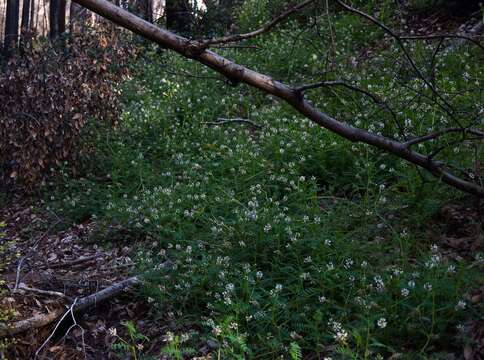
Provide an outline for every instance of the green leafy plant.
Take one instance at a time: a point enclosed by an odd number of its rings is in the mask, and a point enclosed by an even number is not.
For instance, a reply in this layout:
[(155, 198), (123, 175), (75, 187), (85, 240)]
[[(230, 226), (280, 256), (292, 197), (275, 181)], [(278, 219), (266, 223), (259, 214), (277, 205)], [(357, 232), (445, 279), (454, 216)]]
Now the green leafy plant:
[(170, 358), (177, 360), (183, 360), (185, 355), (191, 355), (195, 353), (195, 349), (183, 345), (189, 338), (187, 334), (177, 335), (173, 334), (172, 332), (168, 332), (164, 337), (164, 338), (167, 343), (161, 350), (161, 354), (170, 356)]
[(114, 350), (119, 352), (123, 354), (131, 354), (135, 360), (139, 359), (143, 349), (144, 349), (144, 343), (148, 341), (149, 339), (137, 330), (134, 323), (130, 321), (126, 321), (121, 323), (124, 327), (127, 333), (128, 337), (124, 338), (120, 336), (115, 328), (109, 328), (110, 335), (114, 337), (115, 341), (112, 347)]
[(289, 351), (291, 358), (291, 360), (298, 360), (302, 359), (302, 352), (300, 346), (295, 342), (291, 342), (290, 344)]
[[(116, 130), (100, 129), (91, 139), (97, 150), (82, 178), (63, 177), (48, 204), (67, 216), (95, 215), (106, 231), (138, 247), (136, 265), (145, 278), (143, 292), (157, 310), (161, 321), (174, 322), (178, 334), (190, 328), (198, 331), (186, 340), (180, 335), (169, 335), (163, 353), (179, 360), (202, 343), (210, 344), (214, 355), (221, 358), (260, 358), (326, 356), (369, 359), (405, 353), (408, 359), (428, 356), (436, 348), (448, 349), (450, 337), (459, 345), (461, 324), (476, 311), (464, 299), (477, 276), (466, 261), (447, 258), (426, 232), (436, 209), (458, 195), (427, 181), (426, 176), (404, 162), (363, 145), (350, 143), (315, 126), (285, 106), (246, 87), (227, 90), (212, 72), (176, 55), (162, 54), (152, 47), (132, 67), (133, 78), (123, 86), (124, 110)], [(394, 69), (401, 56), (396, 45), (371, 48), (375, 52), (356, 65), (346, 61), (355, 48), (364, 52), (369, 44), (379, 44), (382, 35), (355, 16), (338, 13), (331, 19), (332, 37), (301, 32), (300, 39), (306, 46), (295, 47), (287, 32), (297, 31), (297, 23), (289, 22), (280, 32), (270, 33), (256, 41), (263, 51), (240, 49), (219, 49), (229, 57), (282, 78), (297, 75), (301, 82), (324, 72), (330, 78), (348, 77), (398, 107), (403, 124), (394, 121), (392, 115), (363, 95), (336, 87), (309, 94), (308, 98), (328, 112), (348, 119), (349, 124), (392, 135), (403, 125), (408, 133), (431, 130), (442, 117), (440, 108), (423, 96), (419, 109), (405, 105), (419, 82), (403, 69)], [(445, 54), (438, 60), (442, 76), (435, 80), (440, 88), (457, 92), (467, 84), (461, 75), (463, 63), (468, 79), (478, 79), (482, 69), (469, 48)], [(472, 167), (474, 147), (446, 148), (444, 155), (464, 168)], [(459, 99), (462, 111), (472, 112), (482, 96), (475, 91)], [(431, 56), (434, 50), (431, 46), (408, 46), (415, 57)], [(331, 64), (325, 67), (321, 60), (327, 55), (320, 49), (333, 49)], [(393, 76), (400, 70), (405, 86), (399, 87)], [(250, 25), (249, 7), (239, 14)], [(317, 30), (326, 34), (325, 24), (316, 23)], [(256, 15), (266, 16), (263, 2)], [(223, 122), (218, 118), (251, 120)]]

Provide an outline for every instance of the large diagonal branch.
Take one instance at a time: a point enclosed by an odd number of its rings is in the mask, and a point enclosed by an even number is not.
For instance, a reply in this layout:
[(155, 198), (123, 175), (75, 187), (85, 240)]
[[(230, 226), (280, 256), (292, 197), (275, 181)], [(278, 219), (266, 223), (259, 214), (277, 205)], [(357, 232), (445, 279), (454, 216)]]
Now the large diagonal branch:
[(250, 85), (285, 101), (304, 116), (321, 126), (351, 141), (369, 144), (408, 161), (425, 169), (446, 183), (465, 192), (484, 197), (484, 187), (457, 177), (446, 170), (441, 163), (430, 159), (426, 156), (408, 148), (402, 143), (393, 140), (352, 126), (335, 119), (315, 107), (294, 89), (265, 75), (252, 70), (227, 59), (210, 50), (194, 51), (195, 44), (190, 40), (158, 27), (104, 0), (72, 0), (127, 29), (178, 53), (186, 57), (191, 58), (215, 70), (230, 79)]

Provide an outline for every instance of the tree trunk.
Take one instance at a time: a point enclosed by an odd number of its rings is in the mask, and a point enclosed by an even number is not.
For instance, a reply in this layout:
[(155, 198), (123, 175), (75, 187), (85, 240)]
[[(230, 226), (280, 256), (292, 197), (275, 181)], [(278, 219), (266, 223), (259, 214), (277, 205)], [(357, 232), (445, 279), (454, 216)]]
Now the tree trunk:
[(66, 0), (60, 0), (59, 9), (58, 20), (57, 18), (58, 23), (59, 35), (65, 32), (66, 28)]
[(49, 13), (50, 33), (49, 35), (51, 39), (55, 39), (61, 35), (65, 30), (65, 26), (66, 0), (50, 0)]
[(152, 0), (134, 0), (131, 6), (131, 11), (142, 18), (147, 21), (152, 22)]
[(185, 33), (189, 30), (191, 21), (192, 15), (191, 9), (188, 0), (166, 0), (165, 5), (166, 26), (168, 29), (183, 33)]
[(7, 0), (6, 16), (5, 23), (4, 52), (7, 57), (12, 53), (12, 49), (16, 48), (18, 43), (19, 27), (19, 0)]
[(143, 0), (144, 6), (143, 18), (148, 21), (152, 23), (153, 21), (153, 0)]
[(58, 37), (59, 33), (58, 23), (58, 19), (60, 11), (60, 0), (50, 0), (49, 9), (49, 23), (50, 29), (49, 36), (52, 40)]
[(22, 9), (22, 13), (21, 28), (23, 33), (25, 33), (29, 28), (30, 16), (31, 0), (24, 0), (23, 3)]
[(36, 29), (34, 28), (34, 24), (35, 6), (35, 0), (30, 0), (30, 9), (29, 26), (30, 30)]

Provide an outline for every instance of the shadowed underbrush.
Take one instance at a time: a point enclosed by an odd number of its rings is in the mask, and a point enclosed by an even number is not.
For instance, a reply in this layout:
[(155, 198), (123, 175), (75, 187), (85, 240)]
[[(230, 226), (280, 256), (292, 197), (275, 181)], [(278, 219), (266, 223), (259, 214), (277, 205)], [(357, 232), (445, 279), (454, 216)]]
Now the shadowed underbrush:
[[(481, 311), (469, 304), (466, 293), (476, 284), (482, 254), (476, 253), (473, 259), (455, 261), (444, 255), (438, 244), (428, 238), (426, 231), (432, 217), (442, 205), (461, 196), (408, 164), (365, 145), (350, 143), (318, 127), (272, 99), (243, 86), (232, 89), (210, 71), (177, 56), (149, 47), (143, 58), (133, 65), (134, 77), (123, 86), (124, 109), (117, 129), (97, 129), (91, 140), (96, 144), (97, 156), (86, 163), (83, 178), (72, 179), (65, 172), (48, 204), (73, 221), (94, 217), (103, 225), (98, 237), (110, 241), (132, 241), (137, 248), (138, 271), (145, 276), (144, 294), (170, 328), (163, 351), (175, 359), (198, 354), (201, 344), (209, 344), (213, 356), (220, 358), (319, 358), (350, 359), (395, 357), (409, 359), (443, 358), (466, 344), (464, 322)], [(299, 42), (308, 46), (295, 46), (291, 36), (297, 23), (290, 23), (278, 33), (269, 34), (256, 41), (261, 50), (220, 50), (233, 59), (273, 74), (302, 82), (321, 71), (322, 49), (331, 48), (334, 61), (327, 66), (330, 79), (345, 75), (397, 107), (398, 124), (390, 113), (364, 96), (341, 89), (323, 89), (308, 96), (324, 110), (361, 127), (387, 134), (397, 133), (400, 125), (409, 133), (432, 129), (443, 118), (435, 103), (422, 98), (418, 108), (405, 104), (419, 83), (402, 69), (405, 87), (394, 78), (399, 49), (392, 43), (352, 62), (345, 61), (355, 49), (364, 52), (368, 42), (377, 42), (383, 35), (352, 15), (340, 14), (331, 25), (334, 32), (330, 45), (309, 34), (300, 34)], [(442, 75), (435, 80), (439, 87), (457, 90), (468, 82), (480, 82), (481, 63), (473, 61), (475, 50), (465, 44), (457, 51), (448, 51), (437, 60)], [(450, 147), (441, 153), (466, 170), (473, 167), (476, 152), (470, 143), (462, 148)], [(463, 114), (472, 113), (483, 99), (479, 91), (456, 96)], [(435, 50), (427, 43), (409, 46), (414, 55), (423, 58)], [(241, 27), (248, 17), (246, 8), (240, 12)], [(219, 118), (251, 120), (225, 122)], [(466, 81), (460, 77), (463, 63)]]

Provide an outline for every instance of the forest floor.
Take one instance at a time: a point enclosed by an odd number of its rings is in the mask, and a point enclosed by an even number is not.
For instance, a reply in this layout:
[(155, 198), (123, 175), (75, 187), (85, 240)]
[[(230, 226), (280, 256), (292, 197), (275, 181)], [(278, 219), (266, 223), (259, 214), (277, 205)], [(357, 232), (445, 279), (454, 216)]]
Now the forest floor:
[[(86, 296), (128, 278), (131, 272), (133, 251), (130, 243), (116, 242), (112, 247), (106, 248), (97, 245), (95, 240), (96, 222), (92, 221), (74, 225), (60, 232), (57, 228), (64, 221), (51, 211), (38, 209), (31, 200), (16, 200), (0, 209), (0, 217), (5, 220), (1, 240), (11, 244), (0, 256), (4, 263), (8, 260), (2, 276), (11, 292), (4, 297), (0, 305), (3, 311), (14, 311), (16, 321), (28, 319), (36, 315), (56, 312), (67, 313), (74, 299)], [(165, 342), (162, 336), (170, 326), (158, 321), (145, 297), (136, 297), (136, 293), (127, 288), (124, 293), (74, 316), (77, 326), (71, 321), (57, 328), (60, 316), (49, 324), (38, 328), (33, 327), (13, 337), (13, 344), (3, 356), (8, 359), (28, 359), (36, 356), (40, 359), (117, 359), (120, 354), (113, 350), (114, 338), (109, 330), (117, 327), (120, 336), (130, 336), (118, 325), (128, 321), (133, 322), (140, 333), (144, 334), (151, 340), (146, 344), (145, 355), (156, 354)], [(475, 253), (484, 250), (484, 215), (481, 204), (468, 200), (463, 202), (450, 204), (443, 207), (428, 226), (428, 235), (442, 249), (442, 253), (446, 258), (458, 261), (472, 258)], [(450, 353), (448, 359), (478, 360), (484, 353), (484, 317), (467, 320), (465, 331), (473, 341), (471, 345), (463, 348), (462, 352)], [(484, 303), (484, 285), (480, 284), (465, 296), (473, 306), (482, 307)], [(210, 357), (210, 343), (198, 350)], [(52, 292), (43, 294), (30, 290), (22, 290), (26, 288)], [(61, 297), (57, 294), (65, 294), (68, 298)]]
[[(97, 224), (92, 221), (74, 225), (59, 232), (58, 227), (64, 221), (51, 212), (37, 209), (30, 201), (20, 201), (16, 200), (0, 210), (1, 219), (5, 219), (0, 239), (10, 245), (1, 255), (2, 262), (5, 266), (2, 277), (11, 291), (3, 297), (0, 306), (4, 313), (12, 313), (16, 322), (37, 316), (56, 313), (65, 314), (75, 299), (79, 299), (128, 278), (133, 264), (130, 257), (131, 251), (129, 244), (117, 243), (108, 249), (99, 246), (90, 238)], [(117, 358), (112, 346), (115, 340), (108, 330), (126, 321), (134, 322), (137, 328), (151, 339), (148, 347), (159, 348), (164, 328), (151, 314), (149, 304), (128, 288), (121, 294), (74, 316), (79, 326), (71, 327), (74, 321), (68, 321), (57, 328), (61, 315), (56, 316), (55, 320), (45, 326), (37, 327), (33, 325), (29, 328), (13, 337), (9, 351), (1, 354), (0, 358), (15, 359), (28, 359), (36, 356), (40, 359), (104, 359)], [(119, 335), (125, 335), (121, 327)], [(145, 352), (150, 353), (150, 348), (146, 348)]]
[[(143, 355), (166, 359), (170, 357), (160, 354), (160, 349), (170, 344), (165, 335), (176, 327), (176, 317), (164, 317), (145, 294), (132, 287), (102, 303), (75, 314), (69, 312), (70, 307), (79, 299), (116, 284), (137, 274), (138, 230), (142, 237), (140, 242), (149, 247), (153, 239), (137, 228), (125, 229), (120, 224), (112, 238), (106, 238), (105, 225), (94, 216), (89, 216), (75, 222), (35, 199), (12, 198), (0, 206), (0, 272), (3, 279), (0, 306), (0, 322), (9, 321), (16, 322), (38, 316), (57, 314), (49, 324), (39, 327), (33, 326), (9, 339), (9, 344), (0, 342), (0, 358), (15, 359), (98, 359), (131, 358), (129, 345), (136, 344), (143, 347)], [(484, 250), (484, 221), (483, 204), (468, 198), (464, 200), (454, 200), (440, 207), (426, 224), (416, 224), (425, 240), (421, 243), (437, 245), (446, 265), (457, 263), (477, 273), (484, 271), (484, 262), (475, 260), (476, 254)], [(465, 319), (462, 324), (468, 343), (463, 346), (447, 341), (444, 349), (434, 349), (445, 354), (438, 359), (455, 359), (475, 360), (484, 359), (484, 316)], [(150, 168), (139, 188), (149, 187), (150, 175), (159, 182), (159, 174), (148, 160), (151, 155), (148, 150), (142, 157), (129, 158), (135, 151), (127, 145), (126, 152), (119, 163), (132, 164), (125, 172), (135, 169), (134, 176), (119, 181), (128, 184), (119, 190), (119, 203), (125, 204), (120, 194), (131, 192), (132, 182), (142, 178), (145, 163)], [(417, 34), (427, 34), (460, 26), (457, 22), (436, 16), (409, 18), (407, 24)], [(474, 314), (484, 314), (484, 284), (480, 281), (461, 295), (468, 307), (472, 309)], [(208, 342), (198, 342), (196, 353), (208, 360), (218, 346)], [(397, 218), (392, 221), (404, 224), (413, 222), (409, 215), (396, 210)], [(215, 141), (207, 141), (204, 148), (209, 153), (218, 151), (214, 144), (220, 140), (214, 137)], [(191, 139), (187, 134), (188, 143), (192, 144), (206, 133), (196, 132)], [(96, 191), (96, 183), (79, 185), (81, 195), (90, 186)], [(411, 266), (420, 261), (412, 251), (408, 260)], [(120, 339), (127, 339), (128, 346), (119, 351)], [(382, 247), (393, 240), (380, 238), (378, 245)], [(63, 315), (72, 318), (58, 326), (59, 320)], [(261, 174), (246, 176), (247, 184)], [(177, 226), (190, 229), (191, 220)], [(245, 137), (241, 131), (238, 142), (244, 145)], [(363, 58), (373, 50), (371, 46), (361, 54)], [(178, 100), (177, 104), (184, 104), (186, 99), (180, 96)], [(452, 329), (443, 336), (455, 335), (456, 330)], [(187, 230), (187, 240), (196, 237)], [(344, 245), (352, 234), (340, 240)], [(88, 200), (103, 202), (92, 195)], [(154, 182), (151, 188), (156, 189), (161, 184)], [(401, 354), (394, 354), (391, 359), (399, 359)], [(129, 331), (131, 324), (135, 326), (136, 332)], [(130, 336), (144, 335), (131, 341)], [(274, 113), (274, 118), (281, 118), (280, 113)], [(232, 202), (227, 202), (227, 208), (234, 206)], [(194, 229), (195, 235), (199, 235), (200, 229)], [(361, 249), (356, 244), (353, 253)], [(168, 126), (160, 128), (168, 133)], [(234, 164), (227, 164), (227, 172)], [(81, 210), (78, 202), (74, 210)], [(189, 246), (197, 247), (194, 240)], [(218, 188), (212, 198), (219, 195)], [(125, 143), (131, 145), (129, 137)], [(376, 224), (377, 219), (368, 228)]]

